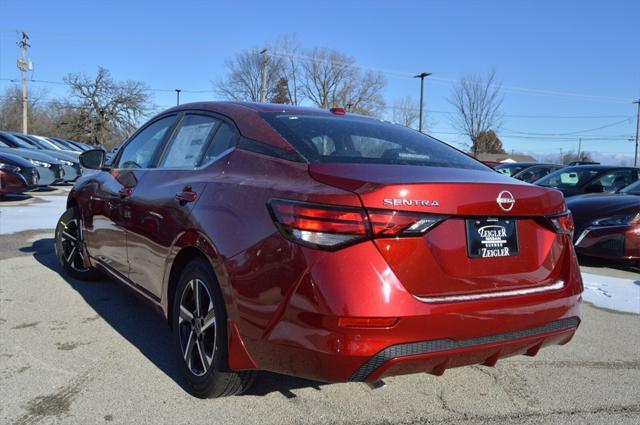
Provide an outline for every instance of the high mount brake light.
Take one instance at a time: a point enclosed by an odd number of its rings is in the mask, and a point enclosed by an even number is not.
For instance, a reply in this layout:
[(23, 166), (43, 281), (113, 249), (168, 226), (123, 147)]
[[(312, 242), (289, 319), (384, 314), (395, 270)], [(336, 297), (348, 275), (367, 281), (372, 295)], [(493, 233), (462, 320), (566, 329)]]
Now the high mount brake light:
[(372, 210), (366, 211), (361, 208), (333, 206), (296, 201), (278, 200), (271, 200), (268, 205), (275, 223), (282, 233), (289, 239), (302, 245), (315, 248), (333, 250), (365, 240), (375, 238), (420, 236), (447, 217), (442, 216), (386, 210)]
[(345, 115), (346, 113), (345, 109), (343, 108), (332, 108), (331, 107), (330, 112), (336, 115)]
[(552, 225), (555, 231), (560, 234), (564, 234), (573, 235), (574, 229), (574, 225), (571, 212), (568, 211), (560, 215), (546, 217)]

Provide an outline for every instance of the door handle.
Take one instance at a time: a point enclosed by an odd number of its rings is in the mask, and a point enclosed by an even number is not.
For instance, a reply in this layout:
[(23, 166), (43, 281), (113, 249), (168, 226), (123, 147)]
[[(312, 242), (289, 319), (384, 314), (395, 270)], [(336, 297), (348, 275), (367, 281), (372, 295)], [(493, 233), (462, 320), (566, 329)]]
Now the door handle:
[(129, 187), (125, 187), (121, 189), (118, 192), (120, 196), (120, 198), (124, 198), (132, 195), (133, 193), (133, 188)]
[(177, 200), (182, 204), (186, 203), (193, 202), (197, 200), (198, 196), (196, 192), (188, 191), (182, 191), (177, 193), (176, 192), (175, 199)]

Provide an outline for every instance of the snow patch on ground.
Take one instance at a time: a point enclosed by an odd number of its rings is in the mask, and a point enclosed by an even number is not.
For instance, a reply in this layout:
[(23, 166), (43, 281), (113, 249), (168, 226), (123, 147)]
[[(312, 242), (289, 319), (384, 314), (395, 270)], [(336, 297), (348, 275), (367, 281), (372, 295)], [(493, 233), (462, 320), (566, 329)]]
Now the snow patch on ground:
[(627, 279), (587, 273), (582, 273), (585, 290), (583, 296), (584, 300), (599, 307), (630, 313), (640, 314), (640, 275), (635, 279)]
[(67, 196), (43, 196), (36, 197), (45, 202), (39, 202), (18, 206), (0, 206), (0, 234), (9, 234), (28, 230), (49, 229), (54, 229), (59, 218), (66, 209)]

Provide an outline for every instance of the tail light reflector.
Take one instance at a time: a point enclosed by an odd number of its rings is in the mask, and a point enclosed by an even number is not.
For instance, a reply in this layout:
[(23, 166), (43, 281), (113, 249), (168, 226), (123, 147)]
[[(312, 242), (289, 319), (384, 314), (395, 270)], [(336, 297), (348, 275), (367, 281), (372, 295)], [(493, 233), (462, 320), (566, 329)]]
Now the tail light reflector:
[(399, 237), (420, 236), (447, 217), (442, 216), (387, 210), (374, 210), (366, 211), (361, 208), (334, 206), (295, 201), (281, 200), (271, 200), (268, 205), (274, 221), (281, 232), (290, 239), (303, 245), (315, 248), (334, 250), (366, 239), (390, 237)]
[(389, 328), (394, 326), (398, 323), (399, 319), (395, 317), (387, 318), (380, 318), (358, 317), (339, 317), (338, 320), (338, 327), (359, 328)]

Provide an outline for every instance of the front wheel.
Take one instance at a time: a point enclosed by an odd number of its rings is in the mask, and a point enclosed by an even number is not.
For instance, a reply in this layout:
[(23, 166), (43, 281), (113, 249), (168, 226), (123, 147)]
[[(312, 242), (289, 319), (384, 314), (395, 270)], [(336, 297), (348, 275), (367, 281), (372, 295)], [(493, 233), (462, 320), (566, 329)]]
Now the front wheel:
[(197, 259), (188, 264), (182, 273), (176, 289), (173, 304), (173, 317), (174, 342), (181, 360), (181, 368), (191, 394), (200, 398), (213, 398), (240, 394), (249, 388), (255, 377), (255, 372), (236, 372), (229, 370), (227, 360), (227, 349), (226, 314), (222, 297), (211, 267), (205, 260)]
[(82, 220), (77, 209), (73, 207), (68, 209), (60, 218), (56, 227), (55, 234), (55, 252), (58, 259), (67, 274), (74, 278), (82, 280), (96, 280), (101, 277), (99, 272), (95, 268), (85, 266), (85, 260), (86, 252), (84, 242)]

